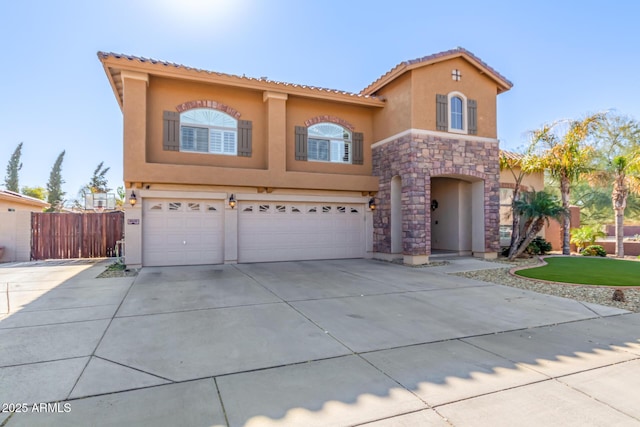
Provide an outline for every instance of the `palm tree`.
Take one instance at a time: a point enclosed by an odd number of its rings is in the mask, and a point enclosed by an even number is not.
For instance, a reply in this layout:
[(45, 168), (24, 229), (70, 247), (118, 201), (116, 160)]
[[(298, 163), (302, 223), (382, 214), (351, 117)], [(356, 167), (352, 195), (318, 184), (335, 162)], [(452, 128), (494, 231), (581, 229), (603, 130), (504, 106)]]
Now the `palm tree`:
[(624, 257), (624, 215), (628, 197), (630, 193), (640, 194), (640, 124), (632, 119), (618, 115), (608, 115), (599, 125), (596, 137), (596, 160), (594, 169), (586, 175), (588, 180), (595, 185), (606, 187), (613, 183), (611, 197), (615, 216), (616, 252), (617, 257)]
[(557, 197), (544, 191), (535, 192), (535, 191), (521, 193), (521, 198), (514, 203), (515, 210), (515, 214), (521, 216), (522, 231), (519, 235), (524, 236), (513, 253), (508, 256), (510, 261), (521, 255), (531, 242), (540, 232), (546, 223), (548, 224), (550, 218), (560, 220), (568, 215), (568, 210), (563, 207)]
[[(569, 211), (570, 190), (572, 185), (583, 174), (589, 171), (593, 151), (593, 147), (586, 144), (587, 139), (594, 133), (598, 125), (604, 118), (603, 114), (598, 113), (579, 120), (559, 121), (549, 125), (545, 125), (540, 129), (532, 132), (531, 150), (537, 154), (533, 160), (539, 163), (539, 167), (548, 171), (551, 177), (559, 181), (562, 205), (565, 210)], [(565, 215), (562, 222), (563, 242), (563, 254), (570, 255), (570, 215)]]
[(521, 192), (526, 188), (522, 186), (522, 182), (526, 176), (532, 173), (544, 171), (540, 167), (540, 162), (535, 161), (531, 152), (520, 153), (501, 150), (499, 158), (499, 164), (501, 172), (507, 170), (512, 174), (514, 181), (514, 187), (512, 195), (511, 204), (512, 231), (508, 257), (510, 258), (516, 251), (521, 240), (520, 234), (521, 230), (520, 221), (522, 217), (516, 214), (516, 203), (520, 198)]

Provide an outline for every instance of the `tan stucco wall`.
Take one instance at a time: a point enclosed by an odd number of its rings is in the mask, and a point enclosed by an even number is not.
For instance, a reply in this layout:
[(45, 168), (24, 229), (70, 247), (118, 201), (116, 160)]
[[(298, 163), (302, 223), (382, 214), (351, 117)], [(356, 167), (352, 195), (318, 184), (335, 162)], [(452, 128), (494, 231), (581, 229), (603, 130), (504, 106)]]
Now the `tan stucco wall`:
[[(386, 98), (386, 107), (374, 113), (374, 137), (377, 142), (410, 128), (436, 131), (436, 94), (447, 95), (452, 92), (460, 92), (468, 99), (477, 100), (477, 117), (478, 131), (476, 136), (491, 138), (497, 138), (496, 110), (497, 84), (463, 58), (454, 58), (408, 71), (379, 90), (376, 95)], [(454, 81), (451, 77), (452, 69), (458, 69), (462, 75), (461, 81)]]
[[(544, 189), (544, 172), (539, 172), (537, 173), (527, 174), (523, 179), (521, 185), (525, 186), (528, 190), (532, 190), (539, 191)], [(501, 170), (500, 175), (500, 184), (510, 184), (515, 185), (515, 178), (513, 174), (510, 170)], [(517, 177), (519, 169), (515, 169), (514, 171)]]
[[(267, 151), (265, 134), (266, 126), (265, 106), (262, 92), (214, 85), (209, 85), (193, 82), (179, 82), (169, 79), (150, 76), (147, 102), (147, 134), (148, 142), (146, 152), (147, 161), (151, 163), (216, 166), (255, 169), (267, 169)], [(177, 106), (186, 102), (197, 100), (210, 100), (230, 106), (241, 114), (240, 119), (252, 121), (253, 129), (252, 157), (248, 157), (168, 151), (164, 151), (162, 146), (163, 134), (163, 111), (176, 111)]]
[[(328, 174), (362, 175), (370, 176), (372, 172), (371, 152), (370, 147), (372, 140), (372, 128), (373, 118), (371, 109), (357, 106), (294, 97), (290, 97), (287, 102), (286, 116), (287, 130), (287, 140), (286, 153), (287, 170), (292, 171), (321, 173)], [(295, 161), (295, 126), (304, 126), (306, 120), (325, 115), (332, 116), (344, 120), (353, 126), (353, 132), (360, 132), (364, 134), (364, 165), (341, 164), (327, 162), (305, 161)]]
[[(460, 92), (468, 99), (473, 99), (477, 101), (477, 111), (478, 131), (477, 136), (492, 138), (497, 138), (496, 119), (496, 102), (497, 90), (496, 83), (473, 66), (467, 61), (461, 58), (456, 58), (441, 62), (428, 66), (415, 69), (411, 71), (412, 79), (412, 127), (417, 129), (436, 130), (436, 94), (446, 95), (454, 91)], [(452, 69), (457, 69), (462, 73), (461, 81), (454, 81), (451, 76)]]
[[(371, 113), (368, 107), (358, 107), (345, 104), (319, 101), (313, 102), (293, 99), (293, 108), (286, 94), (225, 87), (185, 81), (148, 77), (148, 83), (138, 75), (131, 77), (123, 73), (124, 101), (124, 179), (127, 184), (139, 188), (154, 184), (229, 185), (328, 190), (376, 192), (379, 180), (371, 175), (371, 155), (368, 143), (371, 139)], [(162, 143), (163, 121), (162, 113), (166, 110), (175, 111), (177, 106), (185, 102), (208, 99), (225, 104), (239, 111), (242, 119), (253, 121), (252, 154), (250, 158), (223, 155), (184, 153), (163, 150)], [(321, 114), (333, 115), (353, 124), (356, 130), (365, 133), (365, 166), (295, 161), (295, 127), (308, 119)], [(289, 112), (299, 107), (300, 111), (289, 116)]]
[(374, 111), (374, 127), (373, 131), (374, 141), (379, 141), (411, 128), (411, 124), (412, 112), (411, 108), (412, 96), (412, 83), (410, 74), (406, 73), (382, 88), (377, 95), (385, 98), (385, 108)]

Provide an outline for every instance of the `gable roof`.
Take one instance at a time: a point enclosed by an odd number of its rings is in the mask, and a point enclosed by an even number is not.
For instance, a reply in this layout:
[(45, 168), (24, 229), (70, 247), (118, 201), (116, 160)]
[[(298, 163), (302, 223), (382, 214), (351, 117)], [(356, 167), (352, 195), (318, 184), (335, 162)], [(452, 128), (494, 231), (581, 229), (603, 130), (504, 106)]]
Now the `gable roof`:
[(271, 90), (299, 96), (328, 99), (377, 107), (383, 107), (385, 102), (374, 96), (320, 87), (290, 83), (272, 80), (265, 77), (255, 78), (195, 68), (175, 63), (130, 55), (99, 51), (97, 55), (102, 64), (109, 79), (117, 99), (122, 108), (123, 102), (122, 80), (121, 73), (123, 69), (168, 77), (179, 77), (193, 80), (227, 85), (264, 91)]
[(50, 204), (42, 200), (11, 191), (7, 190), (0, 190), (0, 200), (7, 201), (40, 208), (44, 209), (50, 207)]
[(490, 78), (496, 82), (499, 94), (513, 88), (513, 83), (507, 79), (475, 55), (462, 47), (458, 47), (450, 50), (407, 61), (402, 62), (380, 77), (360, 92), (363, 95), (371, 96), (377, 91), (404, 73), (416, 68), (443, 61), (459, 57), (463, 58), (484, 73)]

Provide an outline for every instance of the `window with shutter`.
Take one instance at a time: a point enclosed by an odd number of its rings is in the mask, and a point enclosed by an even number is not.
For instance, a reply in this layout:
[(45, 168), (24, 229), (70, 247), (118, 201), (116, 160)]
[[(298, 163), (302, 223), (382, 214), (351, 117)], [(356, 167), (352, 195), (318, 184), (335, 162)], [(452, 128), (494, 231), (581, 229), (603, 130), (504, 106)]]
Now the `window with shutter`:
[(352, 146), (353, 150), (352, 159), (352, 163), (358, 165), (362, 165), (364, 162), (364, 158), (363, 133), (358, 132), (354, 132), (353, 135)]
[(308, 137), (307, 128), (303, 126), (295, 126), (295, 156), (296, 160), (300, 160), (305, 161), (308, 159)]
[(252, 122), (245, 120), (238, 120), (238, 156), (247, 157), (251, 157), (252, 153)]
[(163, 149), (170, 151), (179, 151), (180, 147), (180, 115), (178, 112), (170, 111), (163, 111)]
[(468, 133), (472, 135), (477, 135), (477, 101), (471, 99), (467, 101), (467, 108), (468, 114), (467, 112), (468, 122)]
[(436, 97), (436, 126), (437, 130), (442, 131), (448, 131), (448, 99), (447, 95), (442, 95), (438, 94)]
[[(437, 110), (438, 118), (437, 129), (454, 133), (467, 134), (473, 134), (477, 133), (476, 119), (477, 121), (476, 105), (475, 101), (467, 99), (465, 95), (459, 92), (452, 92), (447, 95), (437, 95)], [(446, 119), (446, 127), (443, 126)], [(446, 106), (443, 110), (443, 105)], [(443, 113), (445, 117), (442, 117)]]
[(179, 150), (185, 152), (194, 152), (233, 155), (250, 155), (250, 131), (247, 135), (245, 130), (252, 122), (242, 121), (241, 131), (243, 147), (241, 152), (238, 147), (238, 120), (223, 112), (214, 109), (200, 108), (189, 110), (179, 114), (179, 124), (180, 134)]
[[(348, 130), (339, 125), (332, 123), (319, 123), (306, 128), (307, 145), (306, 143), (306, 159), (314, 161), (324, 161), (338, 163), (352, 163), (353, 152), (352, 147), (352, 133)], [(298, 142), (298, 128), (296, 128), (296, 142)], [(298, 150), (296, 150), (296, 158), (298, 158)], [(298, 148), (298, 143), (295, 147)]]

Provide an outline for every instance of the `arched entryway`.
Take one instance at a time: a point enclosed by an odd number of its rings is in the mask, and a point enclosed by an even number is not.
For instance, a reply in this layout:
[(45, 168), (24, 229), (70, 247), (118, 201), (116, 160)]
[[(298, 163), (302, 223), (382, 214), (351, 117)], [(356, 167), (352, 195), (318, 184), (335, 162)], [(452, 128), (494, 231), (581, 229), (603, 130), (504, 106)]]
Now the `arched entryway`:
[(431, 178), (431, 201), (430, 205), (431, 213), (431, 255), (444, 254), (471, 255), (475, 252), (482, 254), (485, 250), (484, 191), (484, 180), (475, 177), (459, 176), (439, 176)]

